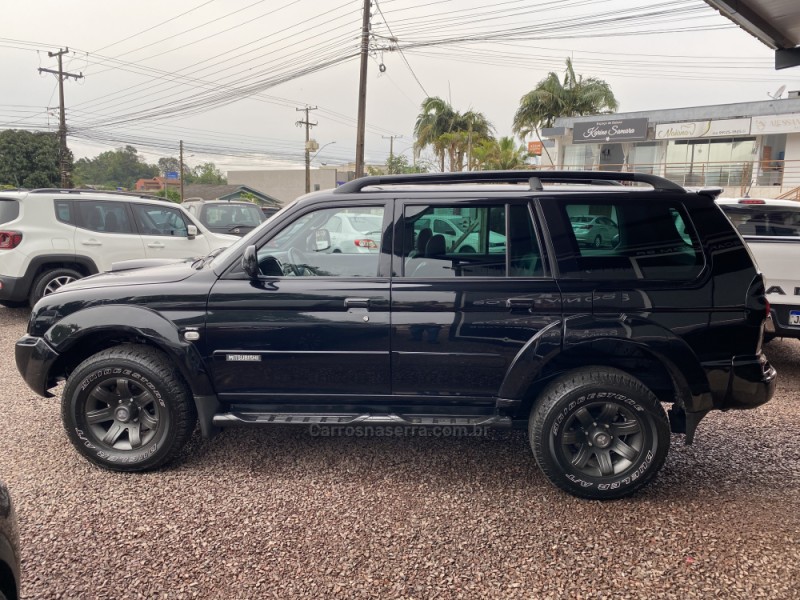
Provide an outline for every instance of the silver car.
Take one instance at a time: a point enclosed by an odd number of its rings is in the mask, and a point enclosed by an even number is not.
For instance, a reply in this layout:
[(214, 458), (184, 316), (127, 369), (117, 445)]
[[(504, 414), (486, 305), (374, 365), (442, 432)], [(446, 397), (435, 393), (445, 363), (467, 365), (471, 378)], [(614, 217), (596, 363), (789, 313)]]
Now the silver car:
[(609, 218), (604, 216), (588, 215), (577, 215), (569, 217), (575, 237), (580, 245), (586, 245), (600, 248), (604, 246), (611, 245), (618, 235), (618, 228), (615, 222)]

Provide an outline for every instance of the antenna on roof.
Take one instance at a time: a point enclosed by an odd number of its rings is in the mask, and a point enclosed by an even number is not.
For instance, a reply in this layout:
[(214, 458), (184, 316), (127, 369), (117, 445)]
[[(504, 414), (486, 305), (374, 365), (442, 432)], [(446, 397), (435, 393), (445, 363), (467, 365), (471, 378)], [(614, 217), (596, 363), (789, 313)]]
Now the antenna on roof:
[(767, 93), (768, 96), (774, 100), (780, 99), (784, 92), (786, 88), (786, 86), (785, 85), (781, 85), (776, 91), (774, 94), (771, 94)]

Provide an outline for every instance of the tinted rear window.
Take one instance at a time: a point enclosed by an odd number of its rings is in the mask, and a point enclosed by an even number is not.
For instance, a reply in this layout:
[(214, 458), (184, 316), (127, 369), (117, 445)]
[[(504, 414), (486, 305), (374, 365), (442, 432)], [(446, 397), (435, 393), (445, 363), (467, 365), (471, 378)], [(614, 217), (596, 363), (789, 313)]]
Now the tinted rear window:
[(685, 210), (677, 203), (657, 202), (650, 199), (645, 202), (588, 201), (584, 202), (563, 201), (559, 203), (561, 222), (565, 224), (553, 238), (561, 249), (558, 260), (562, 276), (566, 278), (602, 280), (690, 280), (696, 278), (704, 264), (700, 246)]
[(9, 222), (17, 218), (19, 214), (19, 204), (17, 200), (11, 199), (4, 199), (0, 198), (0, 224)]
[(742, 235), (749, 236), (778, 237), (788, 236), (792, 237), (800, 236), (800, 205), (796, 208), (791, 207), (761, 206), (757, 205), (737, 206), (723, 205), (722, 209), (733, 223)]

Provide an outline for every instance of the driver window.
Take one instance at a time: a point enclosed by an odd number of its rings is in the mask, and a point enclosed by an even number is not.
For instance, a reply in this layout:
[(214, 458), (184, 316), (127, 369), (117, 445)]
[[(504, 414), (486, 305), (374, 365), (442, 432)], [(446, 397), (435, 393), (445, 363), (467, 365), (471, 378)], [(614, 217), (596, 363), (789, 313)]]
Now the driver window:
[(264, 276), (306, 277), (377, 277), (385, 207), (381, 206), (349, 207), (320, 209), (303, 215), (280, 231), (263, 245), (258, 252), (259, 267)]

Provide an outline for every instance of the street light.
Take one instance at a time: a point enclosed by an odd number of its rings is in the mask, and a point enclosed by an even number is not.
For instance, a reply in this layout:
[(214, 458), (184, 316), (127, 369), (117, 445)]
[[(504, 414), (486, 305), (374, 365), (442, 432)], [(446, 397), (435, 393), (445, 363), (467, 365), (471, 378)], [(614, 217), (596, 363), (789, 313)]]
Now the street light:
[(327, 143), (320, 147), (317, 151), (309, 160), (309, 162), (313, 161), (320, 152), (326, 147), (332, 144), (336, 144), (336, 141), (332, 141)]

